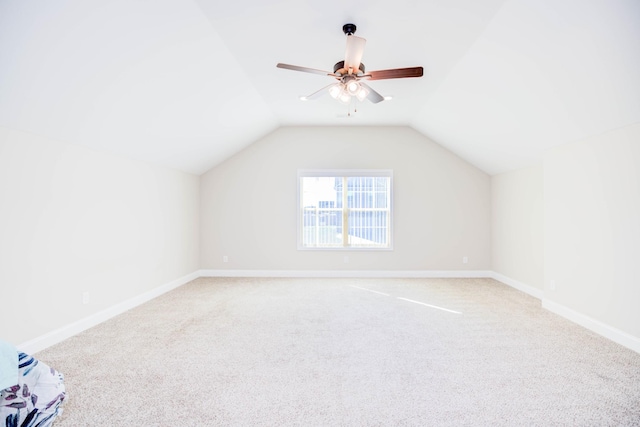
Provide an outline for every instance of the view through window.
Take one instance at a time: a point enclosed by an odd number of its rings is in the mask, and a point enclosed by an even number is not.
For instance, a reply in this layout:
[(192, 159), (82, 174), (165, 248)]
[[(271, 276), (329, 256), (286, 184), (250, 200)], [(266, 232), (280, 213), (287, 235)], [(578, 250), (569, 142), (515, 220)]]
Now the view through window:
[(314, 249), (324, 248), (347, 249), (391, 249), (391, 210), (392, 172), (387, 170), (376, 170), (374, 171), (300, 171), (299, 176), (300, 195), (299, 230), (299, 247)]

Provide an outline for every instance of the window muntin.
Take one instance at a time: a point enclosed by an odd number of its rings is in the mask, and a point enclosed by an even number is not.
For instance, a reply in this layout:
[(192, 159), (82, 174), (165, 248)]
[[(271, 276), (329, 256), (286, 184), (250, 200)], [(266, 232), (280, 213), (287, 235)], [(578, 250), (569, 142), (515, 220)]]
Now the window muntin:
[(303, 249), (392, 249), (391, 227), (392, 205), (392, 172), (388, 170), (325, 170), (321, 171), (299, 171), (299, 213), (298, 248)]

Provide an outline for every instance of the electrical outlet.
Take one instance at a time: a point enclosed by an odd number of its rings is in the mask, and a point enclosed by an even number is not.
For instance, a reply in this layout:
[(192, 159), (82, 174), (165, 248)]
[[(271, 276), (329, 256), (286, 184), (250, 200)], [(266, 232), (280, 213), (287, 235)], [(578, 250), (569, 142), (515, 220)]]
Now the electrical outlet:
[(346, 254), (343, 258), (343, 262), (346, 263), (350, 262), (349, 261), (349, 258)]
[(468, 258), (469, 257), (465, 256), (462, 258), (462, 262), (465, 264), (469, 263), (468, 262)]
[(549, 285), (549, 289), (553, 291), (557, 290), (556, 289), (556, 284), (555, 280), (550, 280)]
[(89, 304), (90, 300), (90, 293), (87, 291), (82, 293), (82, 303), (85, 304)]
[(223, 256), (223, 262), (226, 263), (228, 262), (228, 256), (224, 255), (226, 256)]

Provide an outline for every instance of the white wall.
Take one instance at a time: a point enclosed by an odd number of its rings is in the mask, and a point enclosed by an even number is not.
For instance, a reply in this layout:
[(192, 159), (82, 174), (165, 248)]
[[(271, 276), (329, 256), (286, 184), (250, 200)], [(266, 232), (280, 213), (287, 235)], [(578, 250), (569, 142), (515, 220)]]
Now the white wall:
[(543, 202), (544, 192), (542, 162), (538, 165), (497, 175), (492, 177), (492, 227), (492, 271), (539, 291), (541, 295), (544, 285), (544, 239)]
[[(545, 299), (636, 337), (640, 349), (640, 124), (634, 124), (596, 137), (558, 148), (547, 155), (544, 162)], [(549, 289), (550, 280), (556, 281), (556, 291)]]
[[(0, 128), (0, 291), (3, 319), (0, 323), (0, 337), (16, 344), (20, 344), (69, 325), (198, 270), (199, 180), (197, 176), (100, 153), (21, 132)], [(82, 292), (90, 292), (90, 304), (82, 304)]]
[[(0, 302), (4, 321), (0, 325), (0, 338), (19, 344), (92, 316), (203, 269), (230, 270), (491, 270), (543, 292), (545, 306), (585, 324), (614, 328), (629, 336), (632, 348), (640, 348), (640, 281), (640, 123), (550, 151), (540, 165), (491, 177), (409, 128), (381, 127), (283, 127), (199, 177), (105, 154), (0, 127)], [(394, 250), (381, 252), (298, 251), (296, 245), (296, 178), (298, 169), (349, 168), (394, 169)], [(90, 304), (82, 304), (82, 292), (90, 292)], [(469, 264), (461, 264), (462, 256), (469, 257)], [(557, 289), (548, 286), (553, 279)]]
[[(490, 177), (413, 130), (405, 127), (283, 127), (255, 143), (201, 177), (201, 269), (254, 270), (488, 270), (490, 266)], [(394, 250), (378, 252), (366, 251), (297, 251), (296, 213), (297, 169), (350, 169), (392, 169), (394, 173)], [(462, 256), (468, 256), (468, 264), (462, 264)], [(224, 255), (229, 257), (229, 263), (221, 262)], [(343, 262), (346, 254), (350, 262)]]
[[(640, 348), (640, 281), (640, 123), (553, 150), (547, 154), (542, 165), (490, 177), (409, 128), (285, 127), (272, 133), (200, 177), (105, 154), (0, 127), (0, 300), (4, 320), (0, 325), (0, 338), (19, 344), (91, 316), (202, 269), (237, 270), (491, 270), (544, 292), (543, 302), (551, 309), (608, 334), (609, 327), (628, 335), (631, 348)], [(394, 250), (382, 252), (297, 251), (296, 243), (296, 176), (298, 168), (394, 169)], [(82, 292), (90, 292), (91, 303), (82, 305)], [(461, 264), (462, 256), (469, 256), (469, 264)], [(556, 282), (556, 290), (549, 289), (550, 279)], [(222, 255), (229, 256), (229, 263), (222, 263)]]

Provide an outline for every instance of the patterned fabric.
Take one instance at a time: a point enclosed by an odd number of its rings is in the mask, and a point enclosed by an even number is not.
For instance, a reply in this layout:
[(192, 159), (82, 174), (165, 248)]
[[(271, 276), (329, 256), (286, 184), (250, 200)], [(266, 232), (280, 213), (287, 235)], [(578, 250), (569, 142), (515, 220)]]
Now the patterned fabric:
[(24, 353), (19, 353), (19, 383), (0, 392), (0, 427), (48, 427), (52, 425), (54, 420), (62, 411), (61, 404), (66, 397), (63, 375), (40, 361)]

